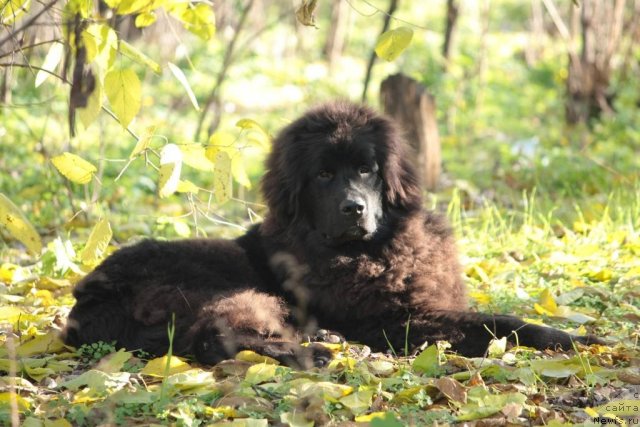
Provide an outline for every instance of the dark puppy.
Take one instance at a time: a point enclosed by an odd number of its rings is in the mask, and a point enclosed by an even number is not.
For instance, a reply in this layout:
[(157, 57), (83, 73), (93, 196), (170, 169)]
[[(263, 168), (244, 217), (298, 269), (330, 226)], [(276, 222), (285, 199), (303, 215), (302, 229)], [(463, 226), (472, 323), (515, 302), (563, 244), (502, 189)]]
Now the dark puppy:
[(388, 348), (387, 338), (395, 348), (403, 348), (408, 321), (409, 344), (415, 347), (427, 341), (448, 340), (456, 351), (469, 356), (483, 355), (493, 335), (531, 347), (570, 349), (574, 340), (585, 344), (594, 338), (574, 337), (558, 330), (527, 324), (516, 317), (468, 312), (453, 236), (443, 218), (422, 209), (421, 193), (400, 136), (390, 121), (367, 108), (345, 103), (332, 103), (310, 111), (283, 130), (275, 140), (262, 185), (269, 212), (264, 222), (234, 241), (216, 240), (189, 240), (173, 242), (144, 241), (116, 252), (79, 283), (74, 292), (77, 302), (71, 312), (65, 335), (66, 342), (75, 346), (96, 341), (116, 341), (120, 346), (161, 354), (168, 350), (167, 324), (175, 314), (174, 353), (195, 355), (202, 363), (215, 363), (241, 349), (251, 349), (285, 361), (326, 360), (327, 354), (321, 348), (301, 349), (296, 331), (312, 322), (380, 351)]

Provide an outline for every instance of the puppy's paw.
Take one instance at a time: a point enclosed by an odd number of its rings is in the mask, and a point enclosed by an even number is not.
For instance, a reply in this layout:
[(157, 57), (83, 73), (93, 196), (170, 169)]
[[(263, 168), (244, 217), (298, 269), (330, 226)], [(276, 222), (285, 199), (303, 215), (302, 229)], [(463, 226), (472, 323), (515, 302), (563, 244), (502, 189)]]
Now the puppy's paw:
[(306, 347), (310, 352), (311, 361), (313, 366), (320, 368), (327, 366), (333, 358), (332, 352), (327, 348), (321, 344), (317, 343), (312, 343)]
[(334, 344), (339, 344), (347, 342), (344, 336), (337, 332), (324, 329), (318, 329), (315, 334), (306, 336), (308, 342), (316, 342)]
[(204, 365), (214, 365), (230, 357), (222, 344), (221, 337), (217, 331), (213, 330), (202, 330), (197, 336), (192, 345), (192, 353), (198, 362)]

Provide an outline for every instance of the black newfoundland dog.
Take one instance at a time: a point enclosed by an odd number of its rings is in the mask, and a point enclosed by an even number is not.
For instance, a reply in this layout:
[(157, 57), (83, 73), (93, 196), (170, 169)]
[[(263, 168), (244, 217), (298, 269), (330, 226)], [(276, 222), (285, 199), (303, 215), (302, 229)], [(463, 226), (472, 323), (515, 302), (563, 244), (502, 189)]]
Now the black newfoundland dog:
[(551, 348), (571, 349), (573, 341), (584, 343), (598, 341), (591, 337), (578, 337), (550, 328), (528, 324), (515, 317), (469, 312), (452, 234), (443, 217), (423, 209), (420, 189), (401, 137), (391, 121), (364, 107), (346, 103), (333, 103), (311, 110), (282, 130), (274, 141), (262, 187), (269, 210), (264, 223), (255, 226), (236, 240), (189, 240), (166, 242), (149, 240), (118, 250), (78, 284), (74, 292), (77, 302), (70, 314), (64, 337), (67, 343), (76, 346), (101, 340), (130, 349), (141, 349), (159, 356), (168, 350), (167, 324), (175, 318), (174, 354), (195, 356), (202, 363), (213, 364), (247, 348), (292, 364), (304, 360), (322, 364), (328, 357), (323, 345), (300, 347), (304, 328), (315, 325), (338, 333), (332, 334), (320, 329), (317, 338), (343, 338), (368, 345), (378, 351), (404, 348), (406, 341), (414, 347), (440, 340), (449, 340), (455, 351), (468, 356), (483, 356), (492, 337), (509, 337), (509, 341), (540, 349)]

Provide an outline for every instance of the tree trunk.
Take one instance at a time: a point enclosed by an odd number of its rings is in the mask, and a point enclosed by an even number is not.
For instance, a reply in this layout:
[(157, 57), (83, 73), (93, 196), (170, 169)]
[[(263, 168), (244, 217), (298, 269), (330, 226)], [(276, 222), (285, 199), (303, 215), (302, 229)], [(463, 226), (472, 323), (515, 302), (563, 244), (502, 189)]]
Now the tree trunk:
[(612, 59), (619, 47), (622, 31), (625, 0), (582, 0), (579, 22), (582, 44), (582, 50), (580, 56), (570, 56), (567, 83), (566, 121), (570, 124), (587, 123), (592, 119), (598, 117), (603, 113), (613, 113), (611, 105), (612, 94), (609, 89), (609, 85), (612, 71)]
[(442, 50), (444, 72), (447, 70), (451, 55), (454, 39), (455, 29), (459, 14), (459, 1), (455, 0), (447, 0), (446, 16), (444, 40)]
[(327, 60), (329, 68), (332, 69), (337, 59), (339, 59), (343, 53), (346, 37), (348, 14), (349, 11), (348, 4), (345, 0), (333, 0), (332, 4), (331, 21), (324, 48), (324, 54)]
[(381, 100), (385, 113), (395, 119), (404, 132), (406, 138), (417, 154), (415, 164), (420, 174), (421, 182), (425, 188), (431, 191), (436, 190), (441, 171), (441, 155), (440, 142), (436, 118), (436, 109), (433, 97), (427, 93), (426, 88), (411, 78), (400, 73), (390, 76), (382, 82), (380, 92)]
[(541, 56), (543, 50), (544, 42), (546, 37), (544, 25), (544, 19), (543, 8), (541, 0), (531, 0), (531, 8), (530, 27), (529, 42), (525, 49), (525, 58), (528, 66), (532, 66), (536, 64)]

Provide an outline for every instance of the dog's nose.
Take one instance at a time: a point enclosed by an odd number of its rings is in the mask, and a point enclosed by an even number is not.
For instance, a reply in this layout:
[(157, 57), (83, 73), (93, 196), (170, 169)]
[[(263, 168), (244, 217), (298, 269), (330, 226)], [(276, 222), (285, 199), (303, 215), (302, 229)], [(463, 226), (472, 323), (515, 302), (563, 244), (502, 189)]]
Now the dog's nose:
[(351, 217), (358, 217), (358, 218), (362, 216), (365, 210), (365, 205), (364, 200), (358, 198), (350, 199), (346, 199), (341, 202), (339, 206), (340, 211), (343, 215)]

